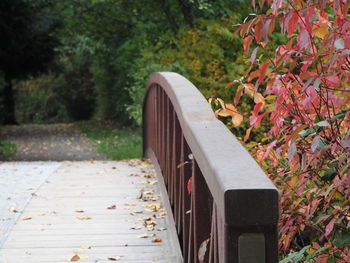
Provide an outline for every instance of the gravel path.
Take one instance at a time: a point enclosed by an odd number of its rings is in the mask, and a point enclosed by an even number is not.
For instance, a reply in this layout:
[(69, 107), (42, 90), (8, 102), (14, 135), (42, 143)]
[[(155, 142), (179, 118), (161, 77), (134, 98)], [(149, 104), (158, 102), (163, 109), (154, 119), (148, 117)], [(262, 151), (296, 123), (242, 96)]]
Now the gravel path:
[(12, 126), (5, 126), (0, 129), (0, 139), (12, 142), (17, 145), (17, 151), (16, 155), (8, 160), (6, 161), (64, 161), (69, 160), (73, 161), (88, 160), (102, 160), (107, 158), (101, 154), (96, 153), (88, 141), (80, 131), (74, 124), (52, 124), (50, 125), (34, 125)]

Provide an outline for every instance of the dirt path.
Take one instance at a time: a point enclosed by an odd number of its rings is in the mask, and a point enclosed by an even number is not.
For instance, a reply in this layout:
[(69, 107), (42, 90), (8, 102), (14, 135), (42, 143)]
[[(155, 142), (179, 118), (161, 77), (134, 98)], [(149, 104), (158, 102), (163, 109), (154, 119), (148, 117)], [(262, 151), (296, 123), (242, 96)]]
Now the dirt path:
[(12, 126), (5, 126), (0, 129), (0, 139), (12, 142), (17, 145), (17, 152), (15, 156), (9, 159), (9, 161), (57, 161), (74, 160), (78, 161), (83, 160), (101, 160), (106, 159), (106, 157), (95, 152), (89, 142), (74, 124), (53, 124), (49, 125), (34, 125)]

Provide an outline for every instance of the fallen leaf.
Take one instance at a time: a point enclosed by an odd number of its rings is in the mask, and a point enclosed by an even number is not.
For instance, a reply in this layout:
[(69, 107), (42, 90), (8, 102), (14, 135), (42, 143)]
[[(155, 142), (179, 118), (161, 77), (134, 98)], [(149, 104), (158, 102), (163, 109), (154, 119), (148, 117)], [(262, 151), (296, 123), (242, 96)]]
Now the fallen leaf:
[(133, 210), (130, 214), (135, 216), (135, 215), (143, 213), (143, 210)]
[(46, 214), (46, 212), (37, 212), (36, 215), (41, 216), (47, 215)]
[(126, 203), (123, 205), (128, 206), (136, 206), (136, 204), (130, 203)]
[(160, 210), (161, 206), (161, 204), (159, 203), (150, 203), (142, 206), (154, 212), (156, 212)]
[(70, 260), (71, 262), (75, 262), (80, 260), (80, 257), (78, 255), (74, 255)]
[(107, 209), (112, 210), (112, 209), (116, 209), (116, 205), (112, 205), (108, 207), (107, 208)]
[(122, 256), (112, 256), (114, 257), (109, 257), (108, 260), (113, 261), (117, 261), (121, 260)]
[(91, 249), (91, 246), (87, 245), (81, 245), (80, 247), (84, 249)]
[(18, 213), (18, 210), (15, 209), (15, 207), (10, 207), (8, 210), (9, 212)]
[(82, 210), (75, 210), (75, 212), (80, 213), (84, 213), (86, 211)]
[(150, 235), (146, 233), (142, 234), (136, 237), (141, 238), (148, 238)]
[(80, 217), (76, 217), (80, 220), (89, 220), (92, 218), (88, 216), (78, 216)]
[(130, 228), (133, 230), (138, 230), (142, 228), (142, 226), (135, 226)]
[(22, 217), (21, 220), (31, 220), (33, 218), (29, 216), (24, 216), (26, 217)]
[(152, 242), (162, 242), (162, 239), (158, 237), (154, 237), (152, 240)]

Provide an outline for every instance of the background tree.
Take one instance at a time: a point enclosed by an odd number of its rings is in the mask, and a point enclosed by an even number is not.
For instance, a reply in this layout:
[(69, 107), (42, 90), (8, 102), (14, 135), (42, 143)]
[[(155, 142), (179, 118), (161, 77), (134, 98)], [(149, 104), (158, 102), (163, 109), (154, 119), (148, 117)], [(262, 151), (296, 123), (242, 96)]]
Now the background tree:
[(12, 80), (20, 78), (37, 73), (45, 69), (48, 62), (50, 62), (54, 56), (54, 48), (58, 43), (56, 39), (49, 34), (55, 24), (52, 17), (44, 16), (41, 12), (48, 2), (40, 1), (14, 0), (4, 0), (0, 2), (0, 32), (2, 40), (0, 42), (0, 69), (5, 80), (5, 84), (1, 92), (1, 96), (3, 105), (3, 121), (7, 124), (11, 124), (15, 123), (14, 96), (12, 85)]

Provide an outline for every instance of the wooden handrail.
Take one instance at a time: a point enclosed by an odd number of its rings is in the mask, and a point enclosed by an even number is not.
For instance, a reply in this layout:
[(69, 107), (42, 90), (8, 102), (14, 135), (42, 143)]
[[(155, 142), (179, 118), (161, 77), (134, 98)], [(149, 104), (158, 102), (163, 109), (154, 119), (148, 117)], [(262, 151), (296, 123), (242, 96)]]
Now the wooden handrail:
[(182, 252), (184, 262), (205, 262), (274, 263), (278, 262), (278, 239), (277, 232), (278, 210), (278, 191), (255, 161), (229, 130), (215, 116), (207, 101), (191, 82), (177, 73), (165, 72), (152, 74), (148, 83), (143, 112), (144, 146), (144, 154), (152, 160), (158, 172), (164, 180)]

